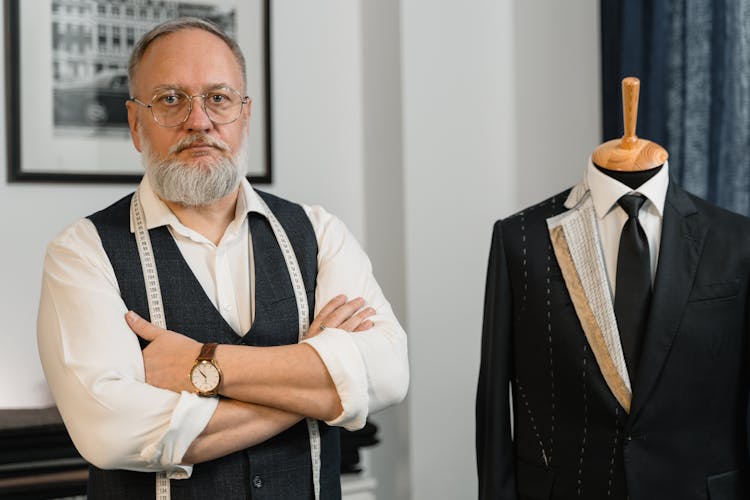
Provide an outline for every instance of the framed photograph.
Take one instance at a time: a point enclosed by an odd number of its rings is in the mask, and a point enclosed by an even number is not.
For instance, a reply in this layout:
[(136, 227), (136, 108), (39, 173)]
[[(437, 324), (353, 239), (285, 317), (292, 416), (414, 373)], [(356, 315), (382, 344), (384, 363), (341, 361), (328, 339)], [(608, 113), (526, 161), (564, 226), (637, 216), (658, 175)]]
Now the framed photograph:
[(144, 175), (141, 160), (130, 139), (125, 102), (129, 98), (127, 62), (134, 45), (142, 35), (161, 22), (184, 15), (211, 20), (239, 42), (247, 62), (247, 94), (253, 99), (248, 148), (248, 176), (252, 183), (270, 183), (272, 178), (271, 136), (270, 0), (5, 0), (6, 95), (8, 170), (8, 182), (38, 181), (136, 183)]

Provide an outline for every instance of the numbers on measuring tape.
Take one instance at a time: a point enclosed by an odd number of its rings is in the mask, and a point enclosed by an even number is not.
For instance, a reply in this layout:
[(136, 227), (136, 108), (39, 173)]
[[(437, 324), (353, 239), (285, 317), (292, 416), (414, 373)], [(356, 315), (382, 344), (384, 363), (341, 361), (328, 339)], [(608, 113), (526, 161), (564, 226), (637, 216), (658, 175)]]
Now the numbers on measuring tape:
[[(264, 201), (259, 197), (267, 218), (284, 257), (294, 290), (298, 311), (299, 341), (303, 340), (309, 327), (309, 318), (307, 297), (301, 273), (296, 256), (285, 231), (278, 220)], [(308, 417), (306, 421), (308, 429), (315, 500), (319, 500), (320, 496), (321, 448), (320, 434), (317, 420)]]
[[(151, 322), (162, 328), (166, 328), (160, 286), (153, 253), (151, 242), (139, 197), (137, 190), (131, 200), (131, 216), (135, 229), (135, 235), (143, 273)], [(170, 481), (165, 472), (157, 472), (155, 480), (156, 500), (170, 500), (171, 494)]]

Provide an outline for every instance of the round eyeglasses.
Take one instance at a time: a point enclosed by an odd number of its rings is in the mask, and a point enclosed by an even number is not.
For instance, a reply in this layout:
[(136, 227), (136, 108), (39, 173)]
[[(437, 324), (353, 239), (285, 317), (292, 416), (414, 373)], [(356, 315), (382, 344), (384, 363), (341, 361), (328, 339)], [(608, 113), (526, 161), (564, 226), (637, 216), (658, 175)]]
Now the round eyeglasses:
[(244, 97), (237, 91), (228, 87), (224, 87), (211, 90), (203, 94), (189, 95), (182, 91), (175, 89), (166, 89), (155, 94), (149, 105), (132, 96), (130, 100), (142, 106), (149, 108), (154, 119), (162, 127), (178, 127), (187, 121), (192, 110), (194, 98), (202, 98), (202, 109), (213, 123), (219, 125), (224, 125), (234, 122), (240, 117), (243, 107), (249, 100), (249, 96)]

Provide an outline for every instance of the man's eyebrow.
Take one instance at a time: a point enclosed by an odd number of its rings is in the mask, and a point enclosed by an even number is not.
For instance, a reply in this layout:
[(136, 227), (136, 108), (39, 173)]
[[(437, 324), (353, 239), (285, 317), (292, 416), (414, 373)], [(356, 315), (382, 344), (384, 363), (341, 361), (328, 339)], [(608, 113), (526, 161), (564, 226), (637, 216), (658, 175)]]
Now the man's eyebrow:
[(232, 85), (226, 82), (221, 82), (208, 86), (204, 87), (209, 90), (221, 88), (229, 88), (234, 89), (236, 88)]
[(185, 90), (182, 86), (178, 84), (165, 83), (163, 84), (159, 84), (155, 86), (152, 88), (152, 92), (155, 93), (162, 91), (169, 90), (178, 90), (183, 91)]
[[(171, 90), (178, 90), (189, 94), (190, 93), (183, 85), (174, 83), (162, 83), (164, 84), (159, 84), (152, 88), (152, 91), (154, 94), (162, 91)], [(201, 92), (204, 92), (214, 90), (221, 88), (226, 88), (235, 89), (235, 87), (228, 83), (224, 82), (219, 82), (203, 86)]]

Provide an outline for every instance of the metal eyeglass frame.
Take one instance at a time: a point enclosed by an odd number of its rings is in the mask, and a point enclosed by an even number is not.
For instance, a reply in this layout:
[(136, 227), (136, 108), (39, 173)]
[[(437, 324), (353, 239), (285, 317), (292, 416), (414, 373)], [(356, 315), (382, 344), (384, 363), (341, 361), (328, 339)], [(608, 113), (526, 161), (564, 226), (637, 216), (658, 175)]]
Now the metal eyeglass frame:
[[(190, 95), (183, 91), (176, 89), (166, 89), (165, 92), (154, 94), (149, 105), (132, 96), (129, 99), (129, 100), (149, 109), (154, 120), (159, 126), (167, 128), (173, 128), (178, 127), (185, 123), (189, 118), (193, 108), (192, 102), (194, 98), (202, 97), (202, 107), (203, 111), (212, 123), (216, 125), (228, 125), (238, 120), (242, 114), (242, 111), (249, 100), (249, 96), (243, 96), (236, 90), (230, 87), (220, 87), (202, 94)], [(188, 102), (187, 112), (182, 121), (174, 125), (166, 125), (159, 122), (154, 113), (153, 107), (153, 103), (156, 98), (170, 90), (176, 94), (181, 94), (187, 98)], [(206, 97), (216, 90), (227, 90), (237, 94), (240, 98), (240, 108), (236, 117), (230, 121), (224, 122), (217, 121), (212, 118), (206, 107)]]

